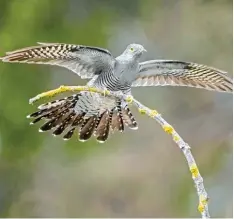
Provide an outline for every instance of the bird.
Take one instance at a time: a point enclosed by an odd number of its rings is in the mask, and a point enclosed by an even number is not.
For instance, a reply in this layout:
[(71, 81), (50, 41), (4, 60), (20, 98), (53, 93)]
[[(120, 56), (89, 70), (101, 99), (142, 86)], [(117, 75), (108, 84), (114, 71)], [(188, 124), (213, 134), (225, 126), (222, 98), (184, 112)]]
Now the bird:
[[(83, 79), (89, 79), (87, 86), (108, 90), (114, 92), (120, 92), (126, 95), (131, 95), (131, 87), (158, 86), (183, 86), (229, 93), (233, 93), (233, 82), (226, 72), (206, 65), (189, 62), (174, 60), (152, 60), (141, 62), (141, 56), (147, 51), (142, 45), (134, 43), (128, 45), (121, 55), (114, 57), (109, 50), (103, 48), (90, 46), (61, 43), (43, 43), (39, 42), (38, 45), (8, 52), (1, 58), (2, 62), (54, 65), (67, 68), (79, 76)], [(98, 142), (102, 143), (106, 141), (112, 132), (117, 131), (123, 132), (126, 127), (134, 130), (138, 129), (138, 124), (129, 107), (127, 102), (122, 98), (113, 98), (90, 92), (83, 91), (78, 93), (45, 103), (39, 106), (37, 111), (30, 114), (28, 117), (34, 119), (30, 124), (34, 124), (42, 120), (44, 122), (38, 131), (42, 132), (51, 130), (54, 136), (63, 135), (63, 140), (69, 140), (77, 130), (79, 141), (85, 141), (94, 136)]]

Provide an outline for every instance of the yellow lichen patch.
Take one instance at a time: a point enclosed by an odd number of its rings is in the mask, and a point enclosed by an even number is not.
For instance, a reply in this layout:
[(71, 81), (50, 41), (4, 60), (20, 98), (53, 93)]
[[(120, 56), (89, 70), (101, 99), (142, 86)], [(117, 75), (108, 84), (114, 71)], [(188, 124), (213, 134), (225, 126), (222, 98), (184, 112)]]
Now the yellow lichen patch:
[(59, 88), (54, 90), (53, 90), (41, 93), (42, 94), (40, 94), (36, 96), (40, 99), (46, 97), (51, 97), (58, 93), (60, 93), (64, 91), (62, 89), (64, 88)]
[(146, 114), (146, 110), (141, 108), (138, 109), (139, 113), (144, 114)]
[(125, 100), (129, 103), (132, 103), (133, 101), (133, 97), (130, 95), (128, 95)]
[[(61, 85), (57, 91), (60, 92), (59, 91), (61, 92), (66, 91), (66, 87), (63, 85)], [(55, 91), (56, 93), (56, 90), (54, 90)]]
[(177, 135), (174, 135), (173, 137), (174, 141), (178, 142), (180, 139), (181, 138)]
[(199, 199), (200, 199), (200, 201), (198, 207), (199, 212), (201, 212), (202, 213), (205, 209), (206, 204), (207, 206), (208, 198), (203, 195), (201, 195)]
[(154, 117), (159, 114), (158, 113), (156, 110), (151, 110), (149, 114), (149, 116), (153, 118)]
[(62, 93), (68, 91), (73, 91), (73, 88), (72, 88), (68, 86), (61, 85), (59, 88), (45, 92), (42, 93), (37, 95), (38, 96), (31, 98), (29, 101), (31, 105), (34, 102), (46, 97), (51, 97), (57, 94)]
[(109, 95), (110, 95), (110, 91), (109, 91), (105, 89), (103, 92), (104, 96)]
[(168, 125), (164, 125), (163, 128), (166, 133), (171, 134), (172, 134), (172, 133), (174, 130), (172, 126)]
[(91, 92), (97, 92), (97, 89), (93, 87), (90, 87), (89, 90)]
[(201, 195), (200, 198), (200, 202), (205, 206), (207, 204), (208, 200), (208, 198), (203, 195)]
[(198, 206), (198, 211), (201, 213), (204, 211), (205, 207), (201, 202), (200, 202)]
[(197, 164), (193, 164), (192, 166), (191, 164), (190, 170), (192, 174), (192, 176), (196, 178), (197, 176), (198, 178), (199, 172), (199, 171), (196, 165)]
[(83, 91), (91, 91), (89, 90), (93, 88), (88, 87), (85, 87), (84, 86)]

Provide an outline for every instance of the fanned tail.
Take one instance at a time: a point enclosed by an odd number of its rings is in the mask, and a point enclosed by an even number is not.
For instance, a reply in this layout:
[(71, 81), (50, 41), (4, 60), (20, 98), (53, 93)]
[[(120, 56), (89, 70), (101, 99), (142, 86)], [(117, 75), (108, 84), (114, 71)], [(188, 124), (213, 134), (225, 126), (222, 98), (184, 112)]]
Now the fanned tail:
[(38, 107), (39, 110), (26, 117), (35, 119), (29, 124), (34, 124), (40, 121), (44, 121), (44, 124), (40, 127), (39, 131), (42, 132), (52, 130), (52, 134), (55, 136), (62, 135), (64, 132), (63, 139), (65, 140), (69, 140), (77, 130), (80, 141), (85, 141), (91, 138), (92, 134), (96, 137), (97, 141), (101, 143), (105, 142), (108, 139), (110, 130), (112, 131), (117, 130), (123, 133), (125, 125), (132, 129), (137, 129), (137, 123), (130, 110), (127, 104), (125, 107), (121, 106), (121, 101), (117, 101), (117, 105), (111, 110), (105, 110), (102, 114), (92, 115), (87, 116), (85, 112), (79, 113), (75, 112), (75, 107), (79, 99), (82, 94), (76, 94), (71, 96), (43, 104)]
[(74, 109), (75, 106), (80, 96), (80, 94), (77, 94), (57, 100), (43, 104), (38, 107), (39, 110), (27, 116), (27, 118), (34, 118), (34, 120), (29, 124), (34, 124), (42, 120), (46, 122), (40, 127), (39, 131), (42, 132), (46, 131), (53, 130), (53, 135), (55, 136), (60, 135), (67, 130), (63, 138), (66, 140), (70, 139), (74, 133), (75, 129), (82, 125), (84, 121), (84, 119), (85, 113), (77, 114)]

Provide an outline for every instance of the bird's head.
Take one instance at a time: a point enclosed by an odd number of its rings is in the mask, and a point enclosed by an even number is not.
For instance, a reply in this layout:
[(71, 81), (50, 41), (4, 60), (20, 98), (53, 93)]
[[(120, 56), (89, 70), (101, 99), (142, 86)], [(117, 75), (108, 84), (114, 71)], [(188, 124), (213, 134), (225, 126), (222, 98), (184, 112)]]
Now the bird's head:
[(147, 51), (146, 50), (142, 45), (138, 44), (130, 44), (130, 46), (129, 44), (124, 52), (124, 54), (129, 56), (132, 57), (136, 58), (140, 58), (143, 53)]

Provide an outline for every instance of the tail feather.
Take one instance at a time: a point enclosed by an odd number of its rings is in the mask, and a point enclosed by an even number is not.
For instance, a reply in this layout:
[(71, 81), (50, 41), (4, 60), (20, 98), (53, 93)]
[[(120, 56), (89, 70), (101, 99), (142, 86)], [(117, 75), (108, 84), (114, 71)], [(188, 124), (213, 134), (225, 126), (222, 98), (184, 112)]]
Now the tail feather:
[(114, 111), (112, 116), (112, 120), (111, 127), (113, 131), (116, 129), (120, 131), (121, 132), (125, 131), (124, 130), (124, 125), (123, 120), (122, 111), (120, 103), (116, 106), (116, 107)]
[(107, 139), (109, 134), (110, 122), (110, 115), (109, 111), (107, 111), (103, 113), (101, 117), (98, 125), (95, 131), (95, 135), (97, 136), (97, 141), (101, 143), (105, 142)]
[(45, 123), (40, 127), (39, 131), (42, 132), (48, 131), (55, 127), (59, 122), (58, 121), (59, 118), (55, 117), (57, 118), (52, 119)]
[[(30, 124), (34, 124), (38, 122), (43, 119), (48, 119), (46, 120), (51, 119), (52, 119), (56, 117), (61, 110), (61, 107), (57, 107), (51, 110), (52, 111), (48, 110), (47, 112), (42, 113), (39, 117), (35, 116), (37, 118), (30, 123)], [(30, 117), (28, 118), (34, 118), (32, 117), (34, 116)], [(38, 110), (37, 112), (39, 112)]]
[(79, 125), (83, 124), (85, 113), (81, 113), (83, 114), (78, 114), (74, 119), (66, 134), (63, 137), (64, 140), (69, 140), (73, 135), (75, 130)]
[(74, 94), (74, 95), (63, 98), (49, 102), (42, 104), (39, 106), (38, 105), (38, 109), (43, 110), (43, 109), (47, 109), (47, 110), (51, 108), (52, 107), (61, 106), (61, 105), (71, 101), (78, 101), (78, 99), (80, 95), (78, 94)]
[(74, 135), (75, 131), (79, 128), (78, 132), (79, 136), (79, 140), (84, 141), (88, 140), (93, 135), (96, 137), (97, 141), (103, 143), (109, 138), (110, 130), (114, 131), (115, 130), (122, 132), (124, 131), (124, 126), (127, 126), (132, 129), (137, 129), (137, 123), (130, 110), (125, 104), (125, 106), (121, 105), (121, 101), (117, 101), (117, 105), (111, 110), (107, 110), (100, 115), (89, 115), (85, 112), (81, 113), (77, 113), (75, 109), (80, 94), (71, 96), (44, 104), (38, 107), (40, 109), (27, 117), (35, 119), (31, 123), (33, 124), (42, 120), (46, 122), (38, 130), (42, 132), (52, 130), (54, 135), (62, 135), (64, 132), (63, 139), (68, 140)]
[(70, 112), (66, 118), (62, 121), (61, 122), (60, 126), (59, 124), (58, 127), (53, 131), (53, 135), (56, 135), (54, 136), (62, 134), (65, 129), (69, 126), (75, 116), (76, 115), (74, 111), (73, 111), (71, 112)]
[[(60, 112), (62, 108), (66, 108), (72, 107), (69, 105), (75, 105), (78, 100), (78, 95), (73, 95), (73, 96), (50, 102), (49, 102), (38, 107), (39, 109), (39, 110), (27, 116), (27, 118), (36, 118), (35, 120), (30, 123), (30, 124), (34, 124), (44, 118), (49, 119), (51, 119), (55, 117)], [(66, 103), (65, 101), (66, 99)]]
[(124, 125), (122, 111), (121, 106), (121, 102), (120, 105), (117, 106), (117, 114), (119, 125), (119, 131), (122, 132), (124, 131)]
[(138, 129), (138, 126), (136, 121), (128, 106), (125, 106), (124, 110), (123, 108), (122, 110), (123, 116), (123, 120), (124, 124), (130, 128), (131, 129)]
[(63, 137), (64, 140), (69, 140), (73, 135), (76, 128), (77, 127), (74, 127), (70, 129)]
[(27, 118), (34, 118), (39, 116), (43, 116), (47, 114), (48, 113), (50, 113), (59, 108), (61, 106), (56, 106), (58, 107), (51, 107), (49, 110), (48, 108), (46, 109), (39, 110), (27, 116)]
[(95, 127), (94, 136), (96, 136), (96, 130), (100, 122), (103, 115), (102, 113), (101, 115), (97, 116)]
[(81, 125), (79, 124), (83, 124), (85, 113), (80, 113), (82, 114), (78, 114), (72, 124), (73, 128), (75, 126)]
[(59, 114), (58, 112), (55, 117), (51, 119), (43, 125), (41, 127), (39, 130), (42, 132), (50, 130), (61, 123), (64, 119), (65, 117), (66, 119), (66, 114), (70, 112), (70, 107), (74, 107), (74, 103), (69, 103), (71, 104), (67, 104), (69, 105), (65, 107), (62, 107), (60, 111), (59, 110)]
[(113, 131), (112, 122), (115, 109), (114, 107), (110, 112), (109, 115), (109, 123), (111, 130), (112, 131)]
[(86, 119), (85, 119), (79, 132), (79, 140), (81, 141), (85, 141), (89, 139), (92, 135), (94, 131), (96, 122), (97, 116), (93, 116), (91, 117), (90, 117)]

